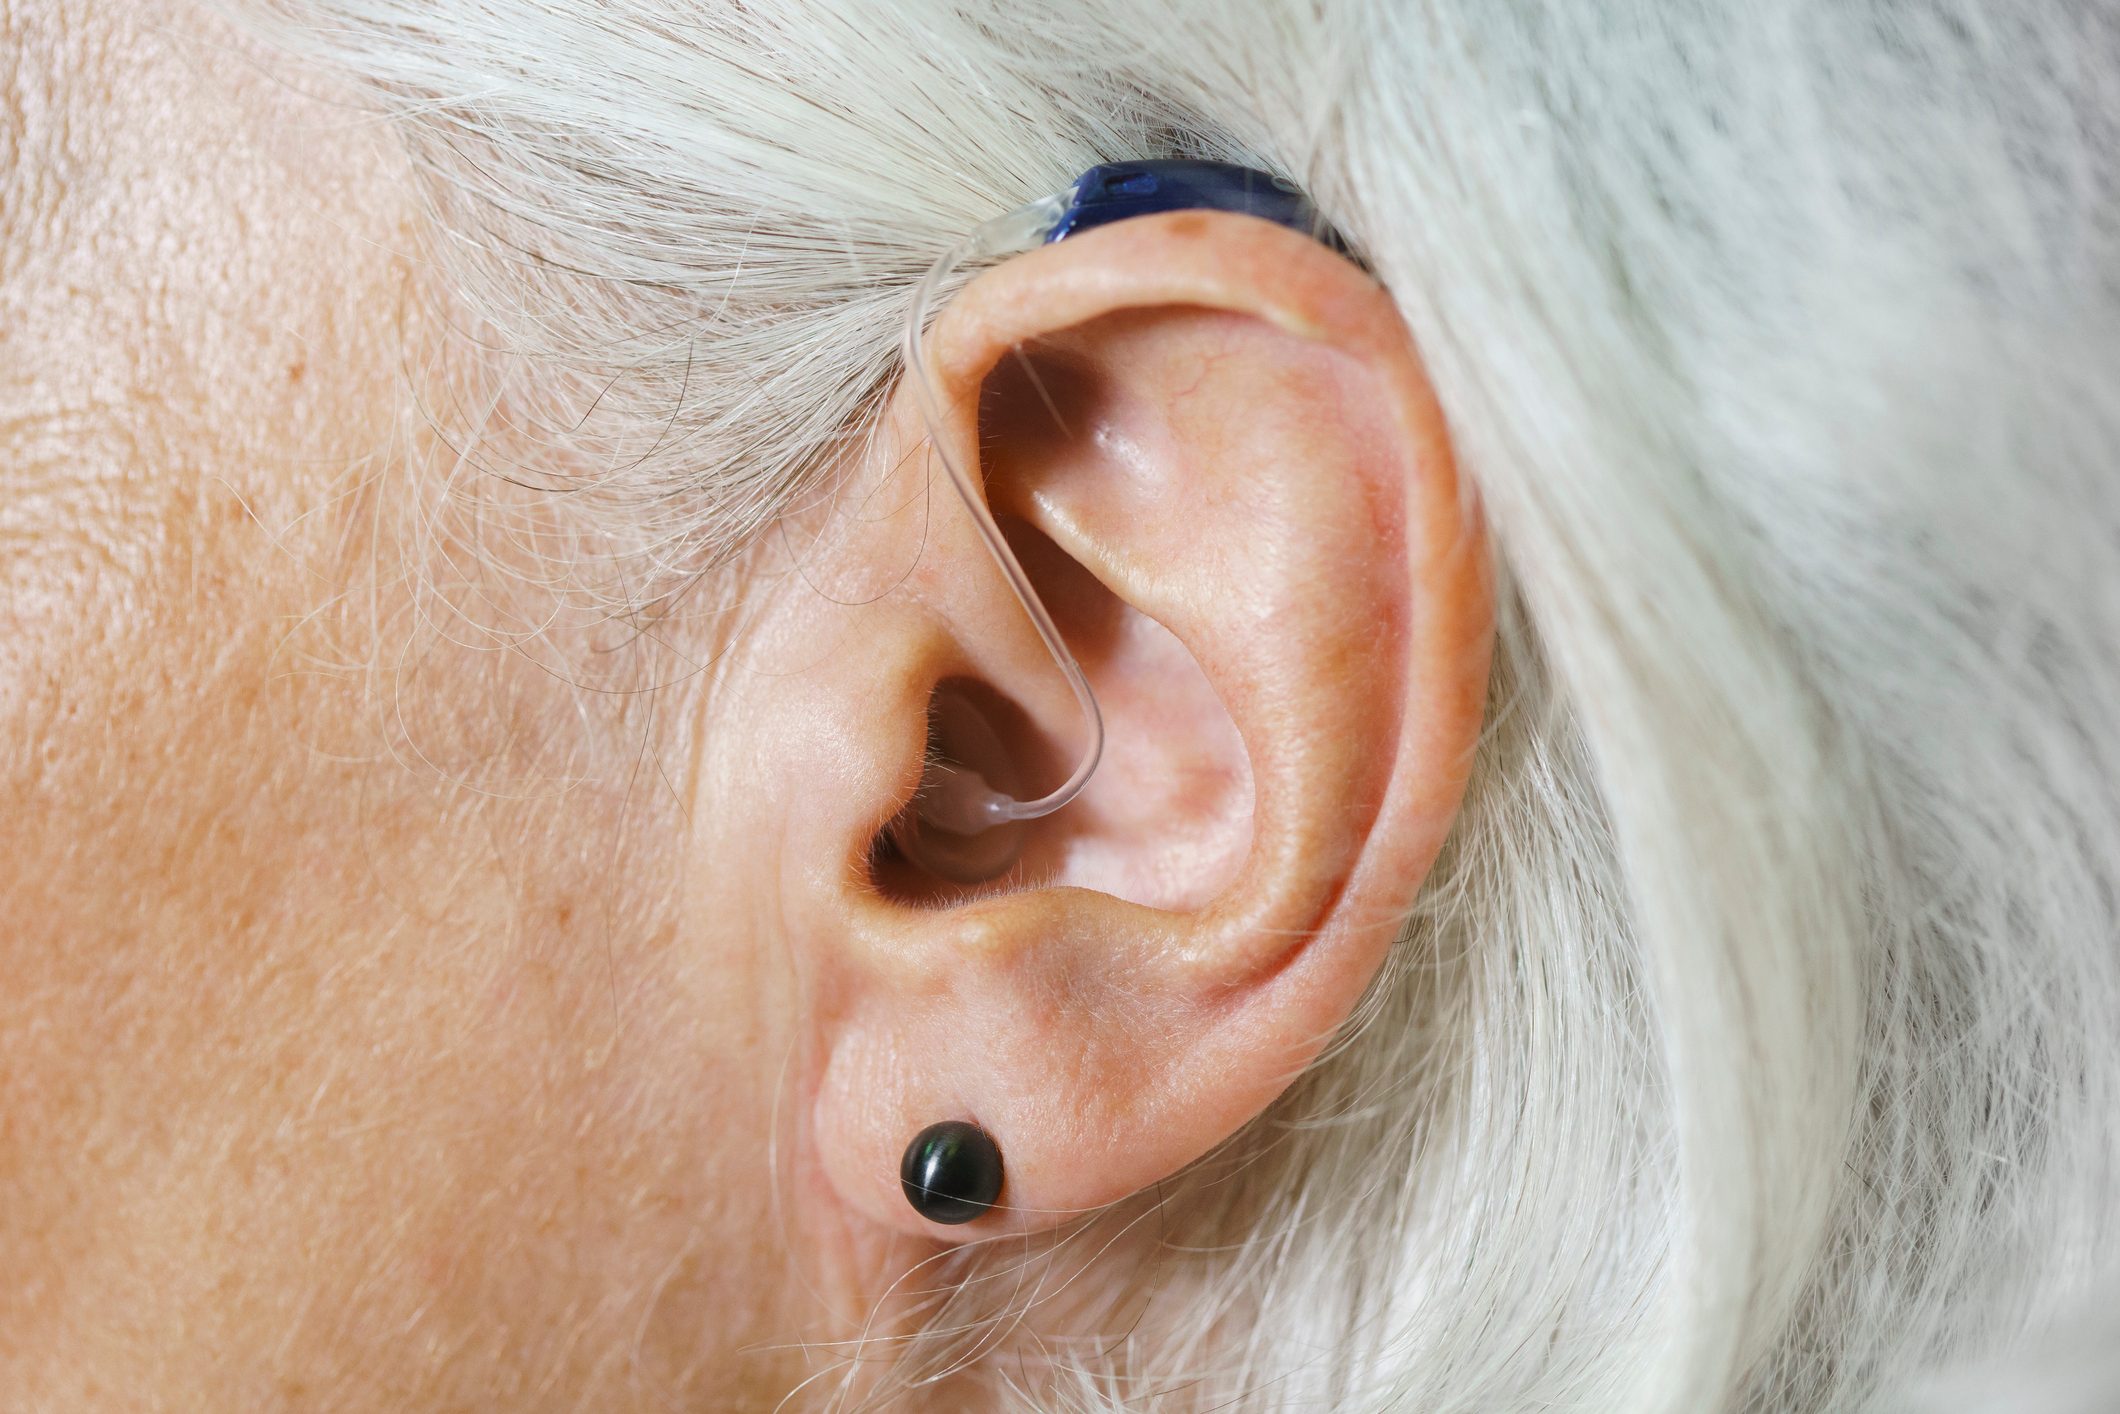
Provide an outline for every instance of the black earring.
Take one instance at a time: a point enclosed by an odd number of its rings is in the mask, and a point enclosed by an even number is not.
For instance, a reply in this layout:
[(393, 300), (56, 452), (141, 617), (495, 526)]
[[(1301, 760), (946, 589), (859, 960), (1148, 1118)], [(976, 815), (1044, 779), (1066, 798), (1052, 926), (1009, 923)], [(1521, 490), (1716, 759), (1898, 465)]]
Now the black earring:
[(1003, 1169), (1000, 1151), (992, 1138), (976, 1124), (964, 1121), (945, 1121), (925, 1127), (908, 1146), (901, 1163), (901, 1186), (913, 1209), (932, 1222), (955, 1225), (972, 1221), (992, 1209), (1003, 1185)]

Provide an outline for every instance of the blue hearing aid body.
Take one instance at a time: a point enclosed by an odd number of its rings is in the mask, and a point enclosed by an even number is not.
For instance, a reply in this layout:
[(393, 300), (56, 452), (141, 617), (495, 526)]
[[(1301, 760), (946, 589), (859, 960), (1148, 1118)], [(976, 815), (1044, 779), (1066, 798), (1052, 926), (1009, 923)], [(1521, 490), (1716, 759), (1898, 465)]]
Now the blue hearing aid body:
[(1306, 234), (1353, 259), (1351, 248), (1294, 182), (1262, 171), (1233, 164), (1201, 160), (1161, 159), (1101, 164), (1086, 170), (1066, 192), (1065, 205), (1044, 237), (1046, 243), (1125, 219), (1180, 210), (1209, 209), (1258, 217)]

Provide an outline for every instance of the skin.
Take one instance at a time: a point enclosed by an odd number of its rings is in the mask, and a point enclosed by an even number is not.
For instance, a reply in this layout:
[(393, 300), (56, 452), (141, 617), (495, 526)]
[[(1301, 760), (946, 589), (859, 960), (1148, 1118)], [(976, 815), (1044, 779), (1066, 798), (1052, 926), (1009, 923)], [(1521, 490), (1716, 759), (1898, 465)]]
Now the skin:
[[(1029, 776), (1064, 773), (1079, 732), (1071, 702), (955, 509), (922, 493), (919, 420), (900, 394), (847, 503), (812, 512), (713, 590), (732, 615), (683, 621), (612, 654), (609, 625), (558, 621), (530, 643), (502, 644), (476, 577), (440, 575), (407, 544), (404, 516), (453, 456), (426, 416), (473, 372), (423, 251), (419, 208), (386, 131), (186, 8), (9, 0), (0, 9), (0, 774), (10, 846), (0, 857), (0, 1403), (24, 1409), (763, 1409), (827, 1362), (801, 1347), (908, 1320), (894, 1281), (954, 1240), (1045, 1228), (1165, 1178), (1259, 1112), (1357, 1001), (1450, 823), (1477, 730), (1492, 610), (1432, 396), (1387, 298), (1344, 262), (1289, 234), (1221, 217), (1079, 238), (975, 286), (936, 337), (948, 401), (963, 410), (1011, 346), (1043, 339), (1043, 378), (1095, 437), (1054, 439), (1022, 385), (1000, 397), (989, 451), (997, 508), (1050, 537), (1024, 553), (1107, 706), (1113, 753), (1080, 806), (1026, 829), (1016, 870), (983, 890), (941, 884), (875, 852), (919, 778), (929, 690), (951, 674), (1006, 686), (1005, 752)], [(1002, 1209), (964, 1232), (927, 1225), (897, 1195), (896, 1154), (921, 1123), (972, 1112), (1003, 1137), (1011, 1184)], [(1155, 506), (1110, 515), (1126, 485), (1183, 489), (1190, 534), (1144, 540)], [(1199, 560), (1197, 546), (1264, 541), (1297, 547), (1265, 569)], [(1040, 1316), (1041, 1331), (1103, 1309), (1089, 1298)], [(1250, 468), (1238, 495), (1200, 469)]]
[[(758, 1206), (758, 1151), (727, 1136), (765, 1135), (789, 1011), (749, 945), (688, 956), (672, 948), (670, 859), (613, 872), (613, 853), (678, 816), (666, 790), (543, 790), (527, 752), (503, 753), (493, 793), (454, 784), (504, 740), (550, 733), (568, 698), (490, 653), (440, 653), (375, 566), (391, 555), (369, 530), (377, 503), (405, 492), (392, 460), (427, 458), (406, 351), (422, 344), (415, 208), (378, 133), (274, 81), (236, 41), (189, 14), (111, 4), (10, 6), (1, 21), (12, 144), (0, 183), (0, 705), (10, 846), (0, 864), (0, 1087), (4, 1092), (0, 1385), (12, 1409), (533, 1408), (594, 1392), (610, 1408), (671, 1393), (739, 1407), (802, 1377), (797, 1359), (739, 1352), (804, 1334), (817, 1313), (784, 1282), (747, 1283), (733, 1302), (727, 1272), (791, 1267)], [(614, 711), (594, 726), (616, 740), (636, 714)]]

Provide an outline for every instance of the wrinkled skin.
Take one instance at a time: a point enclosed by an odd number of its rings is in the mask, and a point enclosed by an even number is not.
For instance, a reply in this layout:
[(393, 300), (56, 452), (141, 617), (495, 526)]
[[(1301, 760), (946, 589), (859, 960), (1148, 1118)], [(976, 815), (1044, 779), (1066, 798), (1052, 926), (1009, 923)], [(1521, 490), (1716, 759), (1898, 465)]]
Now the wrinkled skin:
[[(0, 1404), (13, 1409), (744, 1407), (801, 1377), (782, 1343), (833, 1314), (831, 1274), (797, 1296), (790, 1244), (765, 1216), (765, 1146), (786, 1008), (759, 954), (696, 931), (672, 947), (670, 852), (637, 848), (681, 816), (656, 764), (682, 747), (630, 702), (581, 704), (553, 677), (493, 652), (443, 651), (433, 612), (416, 613), (376, 519), (408, 472), (439, 455), (421, 414), (425, 300), (411, 193), (366, 119), (302, 93), (236, 37), (185, 8), (11, 0), (0, 7), (0, 745), (7, 845), (0, 863)], [(632, 765), (565, 792), (550, 783), (569, 766), (518, 744), (561, 740)]]

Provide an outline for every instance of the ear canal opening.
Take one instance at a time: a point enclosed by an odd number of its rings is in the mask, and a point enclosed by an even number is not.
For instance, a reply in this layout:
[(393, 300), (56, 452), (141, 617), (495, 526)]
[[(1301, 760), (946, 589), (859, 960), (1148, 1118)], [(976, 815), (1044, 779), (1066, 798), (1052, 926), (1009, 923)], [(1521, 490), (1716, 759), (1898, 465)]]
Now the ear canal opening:
[(998, 795), (1012, 799), (1021, 788), (1022, 770), (1007, 737), (1027, 731), (1020, 712), (985, 685), (959, 677), (939, 682), (930, 698), (925, 768), (918, 792), (887, 826), (872, 859), (872, 875), (886, 892), (920, 902), (940, 902), (948, 887), (988, 884), (1007, 875), (1017, 865), (1029, 834), (1024, 821), (989, 823), (980, 818), (983, 800)]

